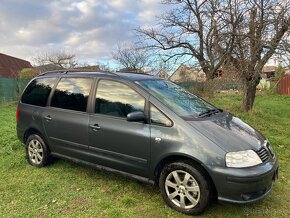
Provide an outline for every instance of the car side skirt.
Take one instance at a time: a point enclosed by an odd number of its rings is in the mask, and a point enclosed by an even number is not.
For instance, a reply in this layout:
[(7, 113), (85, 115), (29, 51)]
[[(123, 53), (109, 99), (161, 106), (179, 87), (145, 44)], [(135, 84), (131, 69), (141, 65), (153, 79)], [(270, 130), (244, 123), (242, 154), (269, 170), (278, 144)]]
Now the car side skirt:
[(95, 164), (85, 161), (75, 158), (64, 155), (57, 153), (52, 152), (51, 155), (62, 159), (66, 159), (73, 162), (80, 164), (86, 165), (97, 169), (100, 170), (108, 171), (109, 172), (116, 173), (125, 177), (134, 179), (141, 182), (150, 184), (155, 185), (155, 181), (148, 178), (143, 177), (118, 170), (108, 167), (96, 164)]

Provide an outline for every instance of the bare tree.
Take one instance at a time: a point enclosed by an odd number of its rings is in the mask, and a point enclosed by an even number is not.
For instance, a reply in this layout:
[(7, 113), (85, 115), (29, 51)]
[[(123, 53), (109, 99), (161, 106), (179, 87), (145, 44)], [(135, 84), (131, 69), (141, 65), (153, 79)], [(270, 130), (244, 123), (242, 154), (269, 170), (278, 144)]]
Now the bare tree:
[[(221, 9), (228, 6), (231, 2), (230, 1), (208, 0), (164, 0), (163, 3), (171, 6), (171, 9), (158, 18), (158, 23), (156, 28), (140, 28), (136, 31), (141, 34), (147, 43), (147, 47), (159, 50), (160, 52), (165, 51), (164, 56), (167, 56), (167, 60), (182, 58), (186, 57), (189, 59), (197, 60), (200, 66), (206, 75), (207, 79), (213, 79), (225, 60), (226, 54), (230, 52), (234, 43), (231, 25), (237, 21), (233, 19), (240, 19), (240, 16), (233, 16), (230, 11), (226, 11), (226, 13)], [(217, 49), (220, 49), (218, 53)]]
[(134, 72), (138, 72), (138, 73), (142, 72), (142, 68), (146, 67), (146, 66), (150, 65), (150, 61), (149, 54), (144, 49), (138, 48), (137, 47), (133, 45), (124, 44), (122, 45), (118, 45), (116, 51), (112, 53), (113, 59), (115, 59), (122, 67), (132, 71)]
[(227, 55), (229, 55), (228, 64), (232, 64), (241, 75), (245, 86), (244, 97), (242, 108), (247, 111), (252, 110), (256, 94), (256, 88), (260, 80), (260, 74), (262, 71), (263, 67), (276, 51), (289, 30), (290, 22), (290, 0), (283, 1), (275, 0), (248, 0), (246, 1), (234, 0), (230, 6), (232, 11), (235, 11), (235, 14), (242, 14), (241, 22), (238, 23), (234, 33), (235, 39), (235, 45), (233, 51)]
[(60, 51), (49, 53), (42, 54), (38, 55), (35, 59), (35, 62), (39, 65), (54, 65), (58, 67), (66, 69), (71, 68), (73, 68), (77, 66), (76, 55), (68, 52), (64, 50), (60, 50)]
[(220, 68), (224, 65), (231, 65), (239, 74), (245, 85), (244, 98), (242, 108), (247, 111), (252, 110), (256, 92), (256, 86), (258, 85), (262, 68), (276, 51), (289, 30), (290, 21), (289, 16), (289, 0), (184, 0), (165, 0), (162, 2), (173, 8), (160, 17), (156, 28), (137, 29), (138, 33), (144, 36), (147, 42), (147, 47), (167, 52), (168, 59), (183, 57), (187, 57), (197, 60), (208, 79), (213, 79)]

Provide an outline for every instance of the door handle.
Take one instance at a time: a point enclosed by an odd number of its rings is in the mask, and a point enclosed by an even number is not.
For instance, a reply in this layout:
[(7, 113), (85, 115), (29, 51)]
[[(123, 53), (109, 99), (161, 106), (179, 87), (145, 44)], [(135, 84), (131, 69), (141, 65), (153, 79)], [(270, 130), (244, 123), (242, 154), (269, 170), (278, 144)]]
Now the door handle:
[(44, 117), (47, 121), (51, 121), (52, 119), (50, 115), (49, 115), (45, 117)]
[(102, 128), (97, 124), (92, 124), (91, 126), (90, 124), (90, 128), (94, 131), (100, 130)]

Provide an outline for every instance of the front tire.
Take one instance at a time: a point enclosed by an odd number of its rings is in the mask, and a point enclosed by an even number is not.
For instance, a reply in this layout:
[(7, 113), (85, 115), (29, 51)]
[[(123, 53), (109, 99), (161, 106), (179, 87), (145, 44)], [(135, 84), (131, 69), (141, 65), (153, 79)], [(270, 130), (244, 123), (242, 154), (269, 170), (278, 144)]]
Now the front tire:
[(165, 166), (162, 171), (160, 175), (159, 184), (163, 198), (168, 205), (172, 208), (176, 210), (185, 214), (192, 215), (197, 215), (203, 212), (209, 203), (210, 201), (210, 186), (201, 170), (188, 163), (180, 162), (176, 162)]
[(37, 167), (43, 167), (49, 163), (50, 161), (50, 154), (49, 149), (45, 142), (44, 141), (39, 135), (35, 134), (29, 136), (26, 142), (26, 157), (30, 165)]

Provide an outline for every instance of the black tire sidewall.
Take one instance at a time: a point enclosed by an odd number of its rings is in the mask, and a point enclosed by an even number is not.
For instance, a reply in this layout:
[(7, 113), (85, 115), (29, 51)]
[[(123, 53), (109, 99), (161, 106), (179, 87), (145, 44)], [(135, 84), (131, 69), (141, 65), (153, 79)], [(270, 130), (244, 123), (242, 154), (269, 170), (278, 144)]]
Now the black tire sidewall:
[[(34, 134), (29, 136), (26, 142), (26, 147), (25, 145), (26, 151), (26, 158), (30, 165), (37, 167), (45, 167), (43, 166), (47, 165), (49, 157), (49, 150), (46, 144), (42, 138), (39, 135), (35, 134)], [(42, 161), (38, 164), (32, 162), (29, 157), (28, 146), (31, 140), (35, 140), (39, 141), (42, 147), (43, 151), (43, 157)]]
[[(201, 170), (187, 163), (179, 162), (175, 162), (177, 163), (172, 163), (165, 166), (160, 174), (159, 185), (164, 201), (172, 208), (176, 210), (185, 214), (192, 215), (197, 215), (203, 212), (209, 203), (210, 201), (210, 186)], [(168, 197), (165, 188), (165, 181), (169, 173), (170, 173), (175, 170), (182, 170), (187, 172), (193, 176), (197, 182), (199, 186), (200, 190), (200, 199), (198, 203), (194, 208), (188, 209), (181, 208), (175, 205)]]

